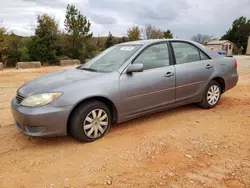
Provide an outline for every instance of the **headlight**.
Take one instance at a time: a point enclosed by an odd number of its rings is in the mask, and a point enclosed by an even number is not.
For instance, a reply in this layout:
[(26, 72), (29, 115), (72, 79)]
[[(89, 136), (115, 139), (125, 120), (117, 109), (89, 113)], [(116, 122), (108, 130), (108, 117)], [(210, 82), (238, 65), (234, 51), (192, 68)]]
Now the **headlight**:
[(28, 97), (21, 102), (21, 105), (27, 107), (40, 107), (46, 105), (59, 98), (62, 94), (63, 93), (45, 93), (41, 94), (35, 95)]

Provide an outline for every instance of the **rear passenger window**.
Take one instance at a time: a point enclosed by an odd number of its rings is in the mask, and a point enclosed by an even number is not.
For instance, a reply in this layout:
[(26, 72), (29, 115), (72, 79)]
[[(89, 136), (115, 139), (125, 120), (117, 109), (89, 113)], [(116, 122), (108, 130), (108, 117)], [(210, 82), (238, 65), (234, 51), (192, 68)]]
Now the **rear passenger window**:
[(175, 56), (176, 62), (178, 64), (188, 63), (189, 62), (200, 61), (200, 57), (199, 50), (195, 47), (194, 46), (187, 43), (181, 42), (172, 42), (172, 44)]

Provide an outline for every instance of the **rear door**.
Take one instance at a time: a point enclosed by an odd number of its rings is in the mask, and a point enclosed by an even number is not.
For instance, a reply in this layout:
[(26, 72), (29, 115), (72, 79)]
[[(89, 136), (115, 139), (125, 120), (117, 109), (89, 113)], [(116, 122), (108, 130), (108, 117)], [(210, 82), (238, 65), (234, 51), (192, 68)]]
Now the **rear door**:
[(151, 45), (145, 48), (135, 59), (132, 63), (141, 63), (145, 66), (143, 72), (136, 72), (128, 75), (125, 71), (120, 77), (120, 95), (122, 100), (121, 103), (122, 108), (125, 118), (136, 116), (139, 114), (155, 110), (168, 105), (175, 102), (175, 68), (170, 59), (169, 52), (168, 44), (164, 42)]
[(190, 43), (181, 41), (173, 41), (171, 43), (174, 53), (175, 60), (176, 76), (176, 102), (188, 101), (189, 100), (194, 100), (202, 94), (215, 69), (214, 61), (200, 49), (194, 45)]

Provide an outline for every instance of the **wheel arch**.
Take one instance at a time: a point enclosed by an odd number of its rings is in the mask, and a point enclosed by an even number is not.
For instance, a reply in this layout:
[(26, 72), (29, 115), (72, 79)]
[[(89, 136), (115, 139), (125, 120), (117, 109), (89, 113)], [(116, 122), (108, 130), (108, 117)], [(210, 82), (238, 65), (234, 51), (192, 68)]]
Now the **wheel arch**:
[(91, 96), (93, 97), (89, 97), (81, 100), (77, 103), (75, 105), (71, 110), (68, 117), (67, 122), (67, 134), (69, 134), (69, 123), (70, 119), (72, 116), (72, 115), (77, 108), (84, 103), (91, 100), (94, 100), (102, 102), (110, 109), (112, 118), (112, 123), (116, 123), (118, 118), (118, 114), (117, 109), (115, 105), (111, 100), (106, 97), (102, 96)]
[(225, 91), (225, 87), (226, 89), (225, 84), (225, 80), (221, 77), (215, 77), (211, 80), (217, 81), (221, 87), (221, 93), (224, 93)]

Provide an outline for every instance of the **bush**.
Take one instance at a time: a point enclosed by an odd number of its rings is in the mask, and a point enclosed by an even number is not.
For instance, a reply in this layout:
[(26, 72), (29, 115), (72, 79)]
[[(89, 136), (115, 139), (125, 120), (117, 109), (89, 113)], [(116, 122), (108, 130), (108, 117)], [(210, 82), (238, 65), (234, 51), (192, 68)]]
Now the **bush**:
[(102, 51), (97, 50), (93, 52), (93, 57), (94, 57), (101, 53)]
[(23, 62), (27, 61), (30, 61), (30, 58), (28, 48), (26, 46), (22, 46), (24, 47), (21, 47), (17, 49), (19, 57), (19, 61), (25, 61)]
[(236, 45), (234, 45), (233, 48), (233, 55), (241, 55), (242, 53), (242, 49), (241, 49)]

